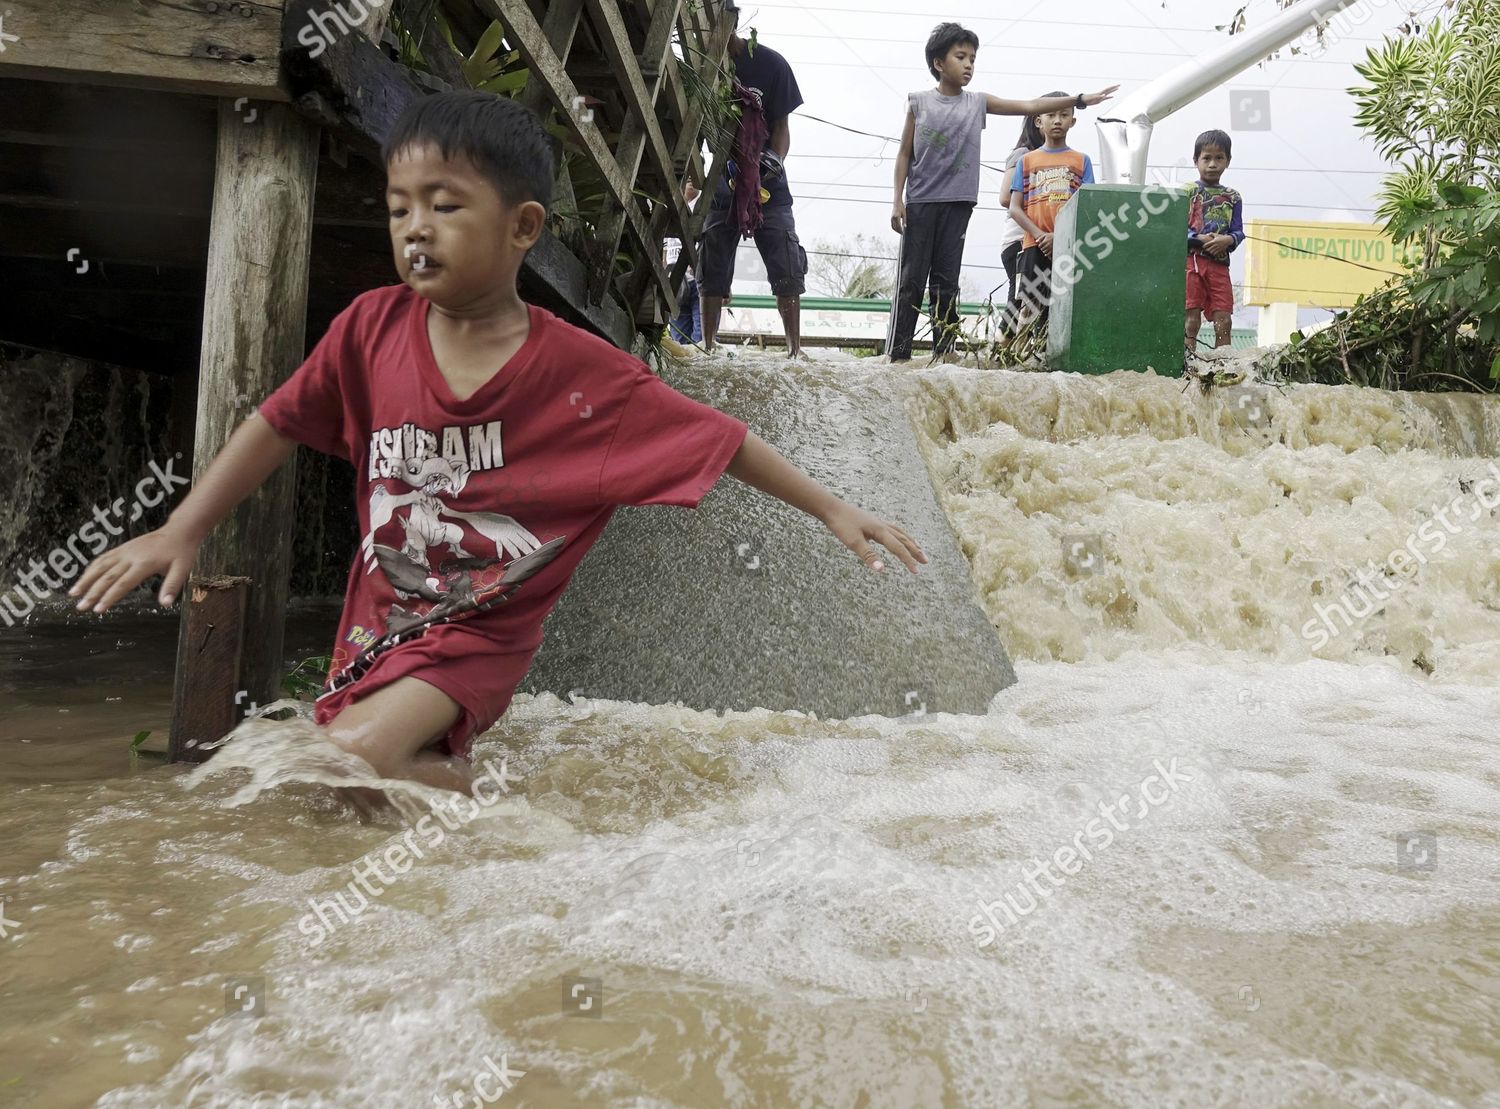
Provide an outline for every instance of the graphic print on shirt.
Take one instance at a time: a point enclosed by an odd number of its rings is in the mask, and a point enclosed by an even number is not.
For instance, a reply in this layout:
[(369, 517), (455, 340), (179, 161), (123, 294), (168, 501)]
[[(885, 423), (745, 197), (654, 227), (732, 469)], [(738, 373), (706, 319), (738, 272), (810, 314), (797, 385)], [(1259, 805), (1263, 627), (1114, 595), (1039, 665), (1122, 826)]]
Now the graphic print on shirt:
[(1222, 186), (1209, 186), (1198, 183), (1190, 183), (1184, 187), (1189, 196), (1189, 209), (1188, 226), (1190, 231), (1204, 237), (1215, 234), (1229, 234), (1233, 225), (1234, 210), (1240, 199), (1237, 190)]
[(1032, 171), (1029, 177), (1024, 200), (1028, 203), (1046, 203), (1065, 204), (1078, 187), (1078, 179), (1072, 168), (1066, 165), (1054, 165), (1039, 168)]
[(567, 539), (560, 536), (544, 544), (515, 518), (495, 512), (459, 510), (453, 503), (475, 474), (504, 467), (500, 420), (481, 425), (444, 428), (441, 436), (411, 424), (372, 432), (368, 473), (376, 480), (370, 489), (368, 529), (361, 541), (361, 559), (365, 574), (382, 573), (396, 598), (385, 611), (383, 635), (376, 628), (362, 629), (363, 650), (328, 682), (325, 695), (358, 680), (384, 652), (425, 632), (429, 628), (496, 607), (510, 598), (525, 580), (553, 561)]

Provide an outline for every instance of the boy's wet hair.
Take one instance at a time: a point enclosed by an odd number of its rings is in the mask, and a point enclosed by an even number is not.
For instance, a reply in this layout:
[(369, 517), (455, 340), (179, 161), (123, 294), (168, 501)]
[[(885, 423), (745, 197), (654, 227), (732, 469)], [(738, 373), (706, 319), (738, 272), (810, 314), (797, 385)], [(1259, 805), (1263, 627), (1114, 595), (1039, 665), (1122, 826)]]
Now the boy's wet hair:
[(938, 77), (938, 72), (933, 59), (943, 59), (957, 45), (969, 45), (977, 52), (980, 44), (976, 34), (957, 23), (945, 22), (935, 27), (926, 44), (925, 58), (930, 72), (934, 78)]
[(1195, 141), (1193, 158), (1195, 162), (1205, 147), (1212, 145), (1219, 146), (1228, 158), (1232, 158), (1232, 141), (1228, 133), (1215, 129), (1206, 131), (1199, 135)]
[(419, 99), (405, 110), (382, 145), (382, 159), (388, 166), (395, 155), (408, 147), (433, 144), (447, 160), (466, 159), (494, 185), (505, 204), (512, 207), (533, 200), (549, 208), (557, 164), (557, 145), (536, 115), (515, 101), (483, 91), (444, 92)]

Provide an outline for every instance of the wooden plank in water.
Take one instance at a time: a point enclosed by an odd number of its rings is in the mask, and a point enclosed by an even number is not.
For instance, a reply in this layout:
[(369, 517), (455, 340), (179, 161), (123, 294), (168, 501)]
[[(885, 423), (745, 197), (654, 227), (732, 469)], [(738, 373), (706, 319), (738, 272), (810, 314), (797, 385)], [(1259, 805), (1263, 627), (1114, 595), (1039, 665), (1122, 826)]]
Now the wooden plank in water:
[(5, 0), (0, 8), (6, 37), (0, 44), (0, 76), (141, 87), (187, 93), (276, 101), (287, 99), (278, 84), (283, 0), (134, 0), (129, 4), (116, 0)]
[(219, 739), (236, 727), (250, 699), (239, 686), (243, 652), (247, 604), (251, 588), (250, 578), (228, 576), (204, 577), (191, 576), (183, 600), (168, 751), (169, 762), (203, 762), (211, 753), (202, 746)]

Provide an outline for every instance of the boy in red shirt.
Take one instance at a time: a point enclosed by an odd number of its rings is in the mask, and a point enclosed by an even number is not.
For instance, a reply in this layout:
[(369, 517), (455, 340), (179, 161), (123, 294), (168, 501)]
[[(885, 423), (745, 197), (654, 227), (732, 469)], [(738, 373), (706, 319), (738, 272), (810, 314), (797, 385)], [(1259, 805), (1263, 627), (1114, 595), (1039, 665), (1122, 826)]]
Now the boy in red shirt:
[(540, 641), (542, 622), (618, 505), (696, 505), (725, 471), (818, 518), (874, 571), (884, 567), (868, 541), (881, 543), (914, 573), (927, 556), (903, 530), (835, 497), (736, 420), (673, 391), (637, 359), (519, 299), (516, 281), (521, 262), (543, 230), (555, 172), (554, 144), (537, 118), (514, 102), (482, 92), (433, 95), (410, 107), (385, 143), (392, 247), (402, 284), (365, 292), (337, 317), (304, 364), (242, 424), (165, 525), (95, 559), (71, 590), (80, 608), (103, 612), (149, 576), (164, 574), (158, 601), (169, 607), (180, 592), (203, 537), (303, 443), (355, 464), (362, 542), (350, 574), (331, 670), (314, 715), (334, 744), (363, 758), (382, 776), (466, 791), (471, 740), (502, 716)]

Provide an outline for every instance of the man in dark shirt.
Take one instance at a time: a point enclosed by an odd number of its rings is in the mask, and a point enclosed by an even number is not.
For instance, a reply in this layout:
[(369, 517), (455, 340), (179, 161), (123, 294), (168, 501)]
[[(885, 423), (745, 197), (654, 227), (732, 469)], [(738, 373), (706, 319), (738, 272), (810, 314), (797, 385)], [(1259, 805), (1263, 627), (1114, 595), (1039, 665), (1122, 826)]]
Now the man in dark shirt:
[[(782, 317), (790, 356), (800, 357), (800, 297), (805, 290), (806, 255), (796, 234), (791, 191), (784, 172), (762, 186), (771, 194), (762, 206), (763, 224), (753, 235)], [(704, 228), (698, 274), (704, 347), (713, 349), (723, 307), (730, 296), (740, 233), (733, 210), (733, 194), (726, 174), (720, 177)], [(769, 134), (765, 147), (784, 160), (790, 147), (789, 115), (804, 102), (790, 65), (778, 52), (758, 43), (753, 47), (736, 32), (729, 45), (737, 82), (760, 93)], [(726, 3), (726, 13), (738, 22), (738, 8)]]

